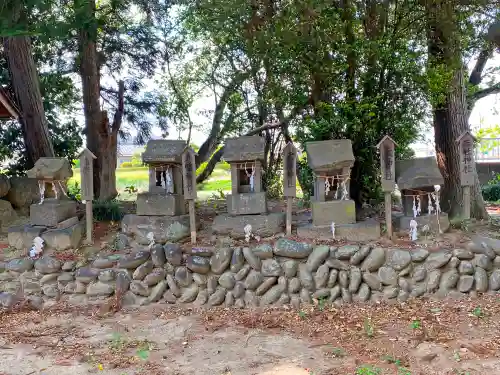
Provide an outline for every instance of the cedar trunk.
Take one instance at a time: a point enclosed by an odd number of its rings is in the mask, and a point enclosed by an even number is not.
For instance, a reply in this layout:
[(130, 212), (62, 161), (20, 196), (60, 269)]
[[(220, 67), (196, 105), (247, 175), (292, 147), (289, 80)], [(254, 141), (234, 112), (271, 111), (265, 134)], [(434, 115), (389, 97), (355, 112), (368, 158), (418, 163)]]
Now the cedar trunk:
[[(467, 104), (465, 90), (464, 76), (462, 71), (457, 69), (451, 83), (450, 92), (447, 94), (445, 104), (439, 108), (434, 109), (434, 126), (437, 161), (445, 182), (444, 188), (442, 193), (441, 208), (452, 217), (458, 217), (462, 215), (463, 199), (463, 191), (460, 180), (460, 162), (461, 158), (459, 146), (456, 140), (463, 132), (469, 130)], [(475, 184), (471, 188), (471, 216), (478, 219), (488, 218), (481, 192), (476, 170), (475, 170)], [(475, 162), (472, 167), (475, 169)]]
[(82, 81), (82, 85), (87, 144), (87, 148), (96, 155), (93, 171), (94, 191), (95, 197), (101, 200), (108, 200), (117, 197), (116, 182), (116, 165), (117, 143), (116, 134), (110, 127), (106, 112), (100, 109), (100, 77), (97, 48), (97, 23), (95, 14), (96, 8), (95, 0), (75, 0), (78, 11), (77, 15), (84, 27), (79, 31), (80, 63), (80, 74)]
[(21, 114), (20, 123), (25, 144), (28, 161), (28, 168), (31, 168), (40, 157), (52, 157), (55, 155), (52, 143), (50, 139), (49, 132), (44, 110), (38, 75), (33, 57), (32, 47), (31, 42), (28, 36), (13, 36), (4, 38), (5, 54), (8, 62), (11, 79), (18, 105), (20, 106)]
[[(463, 63), (460, 39), (460, 31), (458, 27), (458, 10), (453, 1), (447, 0), (427, 0), (426, 4), (428, 27), (428, 40), (429, 68), (442, 72), (444, 68), (449, 75), (442, 93), (442, 99), (433, 103), (433, 121), (435, 136), (437, 162), (445, 182), (443, 191), (441, 195), (441, 206), (442, 210), (449, 213), (450, 217), (461, 217), (463, 210), (463, 191), (460, 181), (460, 153), (456, 139), (465, 131), (470, 130), (468, 122), (469, 115), (464, 76), (466, 70)], [(474, 169), (475, 177), (475, 184), (471, 188), (471, 216), (477, 219), (487, 218), (487, 214), (482, 196), (476, 171)]]

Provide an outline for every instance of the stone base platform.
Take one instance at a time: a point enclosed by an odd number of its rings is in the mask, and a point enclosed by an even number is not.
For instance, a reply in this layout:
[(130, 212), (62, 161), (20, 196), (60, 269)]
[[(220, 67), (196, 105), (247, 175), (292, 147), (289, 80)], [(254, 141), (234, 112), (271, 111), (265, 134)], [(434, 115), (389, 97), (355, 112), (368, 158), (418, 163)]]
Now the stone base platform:
[[(335, 226), (335, 239), (343, 239), (348, 241), (359, 242), (370, 241), (379, 239), (381, 235), (380, 224), (377, 220), (368, 220), (364, 221), (351, 224), (340, 224)], [(302, 226), (297, 227), (297, 236), (304, 238), (322, 240), (331, 240), (332, 238), (331, 225), (319, 226), (315, 226), (311, 224), (307, 224)]]
[(352, 200), (333, 200), (331, 201), (320, 202), (316, 201), (311, 202), (312, 214), (312, 221), (314, 226), (322, 226), (326, 225), (330, 226), (333, 221), (336, 224), (356, 224), (356, 217), (355, 202)]
[(78, 221), (74, 224), (66, 227), (53, 229), (41, 226), (26, 225), (10, 227), (8, 230), (8, 239), (9, 245), (19, 250), (24, 250), (28, 251), (32, 246), (35, 237), (41, 237), (45, 242), (44, 249), (52, 249), (60, 251), (73, 248), (77, 248), (82, 239), (84, 230), (84, 221), (78, 223)]
[(263, 238), (275, 235), (283, 231), (285, 226), (285, 213), (268, 213), (270, 214), (250, 215), (242, 215), (234, 216), (227, 214), (219, 215), (213, 220), (212, 229), (215, 234), (222, 235), (227, 235), (234, 239), (245, 239), (244, 227), (249, 223), (252, 227), (252, 233)]
[(34, 226), (27, 224), (29, 225), (13, 226), (8, 228), (8, 240), (9, 246), (19, 250), (26, 249), (24, 250), (30, 249), (33, 244), (34, 238), (40, 236), (47, 229), (42, 226)]
[(162, 194), (146, 192), (137, 194), (136, 207), (136, 214), (142, 216), (165, 216), (163, 215), (176, 216), (186, 214), (186, 210), (184, 196), (177, 194)]
[(75, 249), (78, 247), (81, 242), (84, 232), (85, 220), (67, 228), (57, 229), (52, 229), (45, 231), (42, 235), (43, 240), (44, 238), (46, 248), (58, 250)]
[(65, 200), (47, 199), (41, 204), (32, 204), (30, 207), (30, 222), (32, 225), (49, 227), (56, 227), (61, 222), (72, 217), (76, 216), (77, 203), (72, 200)]
[[(190, 230), (189, 215), (169, 216), (146, 216), (131, 214), (129, 214), (124, 216), (121, 222), (122, 232), (127, 235), (134, 236), (139, 244), (148, 244), (149, 242), (146, 237), (149, 232), (153, 232), (157, 243), (176, 242), (186, 237), (190, 236)], [(197, 221), (197, 227), (199, 227), (199, 223)]]
[(267, 198), (265, 192), (260, 192), (258, 193), (249, 193), (229, 194), (226, 201), (227, 203), (227, 212), (232, 215), (246, 215), (267, 214)]
[[(417, 227), (419, 234), (425, 225), (429, 226), (431, 232), (435, 233), (439, 233), (439, 228), (441, 228), (442, 232), (446, 232), (449, 228), (450, 224), (447, 213), (441, 213), (439, 217), (439, 225), (436, 215), (427, 215), (417, 216), (415, 219), (417, 221), (418, 227)], [(398, 231), (405, 231), (409, 232), (410, 226), (410, 221), (415, 218), (410, 217), (398, 212), (394, 212), (392, 213), (394, 228)]]

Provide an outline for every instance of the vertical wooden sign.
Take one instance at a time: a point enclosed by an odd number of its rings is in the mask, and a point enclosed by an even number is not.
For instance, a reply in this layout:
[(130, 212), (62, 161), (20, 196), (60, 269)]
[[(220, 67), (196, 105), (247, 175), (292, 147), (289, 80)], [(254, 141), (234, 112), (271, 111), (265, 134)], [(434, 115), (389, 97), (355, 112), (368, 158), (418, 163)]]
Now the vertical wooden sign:
[(284, 196), (287, 197), (286, 225), (286, 233), (289, 237), (291, 235), (292, 213), (292, 208), (293, 198), (296, 197), (296, 171), (297, 151), (294, 145), (290, 141), (285, 147), (283, 151), (283, 162), (284, 166), (283, 171), (283, 188)]
[(392, 240), (392, 193), (395, 187), (395, 148), (396, 144), (392, 138), (386, 135), (382, 139), (377, 145), (380, 155), (381, 180), (382, 190), (384, 191), (385, 201), (385, 217), (388, 237)]
[(91, 151), (86, 148), (79, 154), (80, 163), (81, 185), (81, 200), (85, 201), (86, 209), (86, 242), (89, 244), (93, 243), (92, 235), (93, 221), (93, 213), (92, 202), (94, 197), (93, 190), (93, 161), (97, 158)]
[(194, 244), (196, 243), (196, 228), (195, 205), (195, 201), (197, 197), (196, 182), (196, 174), (195, 153), (193, 149), (189, 147), (185, 149), (182, 155), (182, 172), (183, 186), (184, 198), (188, 200), (190, 221), (191, 239), (191, 243)]
[(456, 141), (459, 145), (460, 159), (460, 179), (463, 190), (463, 215), (465, 219), (470, 219), (470, 207), (471, 203), (470, 199), (470, 188), (474, 183), (475, 178), (474, 173), (474, 145), (475, 137), (468, 131), (466, 131), (458, 137)]

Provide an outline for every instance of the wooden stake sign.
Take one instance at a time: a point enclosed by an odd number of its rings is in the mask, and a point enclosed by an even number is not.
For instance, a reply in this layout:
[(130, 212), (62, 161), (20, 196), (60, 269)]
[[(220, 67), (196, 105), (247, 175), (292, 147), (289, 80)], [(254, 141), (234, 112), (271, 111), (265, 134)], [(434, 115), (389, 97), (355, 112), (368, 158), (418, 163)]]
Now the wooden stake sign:
[(382, 139), (377, 145), (380, 155), (381, 179), (382, 189), (385, 194), (385, 217), (388, 237), (392, 239), (392, 193), (395, 187), (395, 148), (396, 144), (392, 138), (387, 135), (382, 138)]
[(287, 197), (286, 225), (286, 233), (289, 237), (291, 235), (292, 213), (292, 208), (293, 198), (296, 197), (296, 169), (297, 151), (294, 145), (290, 141), (286, 146), (283, 151), (283, 162), (284, 166), (283, 179), (283, 186), (284, 196)]
[(197, 197), (196, 180), (196, 176), (195, 153), (192, 148), (186, 148), (182, 155), (182, 168), (184, 199), (188, 200), (190, 220), (191, 239), (191, 243), (194, 244), (196, 243), (196, 228), (195, 205), (195, 201)]
[(93, 243), (92, 235), (93, 221), (93, 213), (92, 202), (94, 197), (93, 190), (93, 160), (97, 158), (91, 151), (86, 148), (79, 154), (80, 163), (81, 185), (81, 200), (85, 201), (86, 209), (86, 242), (89, 244)]
[(468, 130), (459, 136), (456, 141), (459, 145), (460, 159), (460, 177), (461, 185), (463, 188), (463, 215), (465, 219), (470, 219), (470, 188), (474, 183), (475, 178), (474, 173), (474, 142), (476, 139)]

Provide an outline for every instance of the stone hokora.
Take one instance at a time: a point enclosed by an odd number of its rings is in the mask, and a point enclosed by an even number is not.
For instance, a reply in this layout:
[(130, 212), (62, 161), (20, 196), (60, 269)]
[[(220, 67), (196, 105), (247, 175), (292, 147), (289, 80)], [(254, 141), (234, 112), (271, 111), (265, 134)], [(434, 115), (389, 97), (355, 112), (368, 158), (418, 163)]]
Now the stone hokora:
[(349, 185), (350, 171), (354, 163), (354, 158), (351, 141), (346, 139), (334, 140), (314, 142), (308, 142), (306, 146), (309, 165), (316, 175), (315, 181), (314, 202), (312, 202), (312, 209), (313, 225), (318, 226), (329, 225), (333, 222), (336, 224), (354, 224), (356, 220), (354, 200), (349, 199)]
[[(30, 208), (30, 224), (48, 227), (56, 227), (60, 222), (76, 216), (76, 202), (69, 200), (60, 200), (61, 194), (66, 195), (65, 187), (63, 184), (69, 178), (73, 176), (70, 164), (68, 160), (64, 158), (46, 158), (44, 157), (37, 160), (34, 167), (27, 172), (28, 177), (37, 179), (39, 182), (41, 200), (39, 204), (32, 204)], [(46, 183), (51, 183), (55, 194), (55, 199), (44, 200)]]
[(279, 233), (284, 225), (285, 214), (281, 213), (268, 213), (266, 192), (262, 189), (262, 168), (265, 158), (265, 139), (259, 136), (245, 136), (226, 140), (224, 152), (224, 160), (230, 164), (231, 170), (231, 194), (226, 195), (227, 215), (218, 215), (214, 221), (212, 228), (215, 234), (229, 235), (233, 238), (248, 238), (245, 228), (250, 229), (250, 238), (267, 237)]
[(231, 166), (231, 171), (232, 191), (227, 197), (227, 207), (229, 215), (250, 215), (267, 213), (267, 200), (265, 192), (262, 189), (262, 166), (265, 156), (265, 142), (263, 138), (259, 136), (245, 136), (226, 140), (224, 158)]
[(350, 140), (345, 139), (310, 142), (306, 143), (306, 149), (308, 163), (314, 174), (314, 198), (311, 203), (312, 211), (312, 224), (297, 226), (297, 236), (324, 240), (331, 239), (347, 239), (353, 241), (364, 241), (373, 240), (380, 237), (380, 224), (375, 220), (367, 220), (363, 222), (356, 222), (355, 202), (349, 197), (351, 169), (355, 161)]
[(149, 166), (149, 187), (148, 192), (139, 193), (137, 197), (137, 215), (142, 216), (177, 216), (186, 214), (185, 203), (183, 193), (182, 170), (182, 153), (186, 146), (186, 142), (181, 140), (160, 140), (152, 140), (148, 141), (145, 152), (142, 155), (143, 163)]
[(441, 212), (438, 218), (436, 214), (436, 203), (433, 194), (437, 194), (436, 187), (444, 184), (444, 180), (438, 167), (435, 157), (425, 157), (406, 160), (398, 160), (395, 165), (396, 181), (398, 188), (401, 191), (404, 215), (400, 214), (395, 223), (401, 231), (407, 231), (410, 227), (411, 220), (415, 220), (417, 224), (417, 229), (420, 230), (427, 226), (432, 232), (445, 231), (449, 228), (449, 221), (446, 213)]
[(42, 157), (36, 161), (34, 167), (26, 172), (27, 176), (38, 180), (51, 181), (64, 181), (72, 177), (73, 173), (69, 161), (65, 158), (58, 158)]

